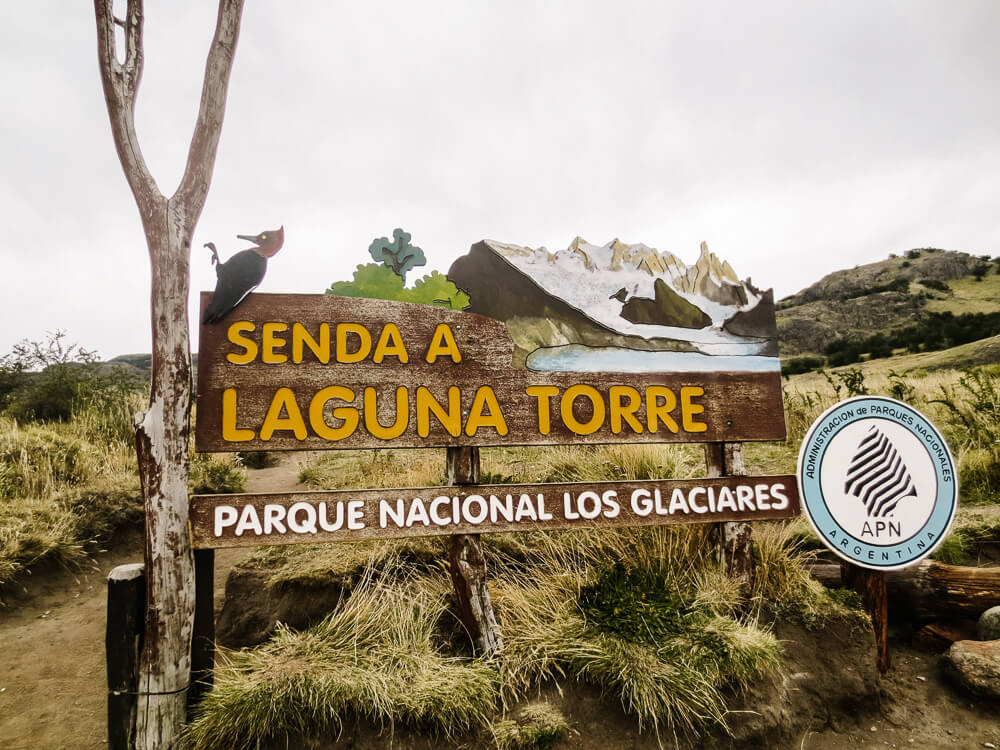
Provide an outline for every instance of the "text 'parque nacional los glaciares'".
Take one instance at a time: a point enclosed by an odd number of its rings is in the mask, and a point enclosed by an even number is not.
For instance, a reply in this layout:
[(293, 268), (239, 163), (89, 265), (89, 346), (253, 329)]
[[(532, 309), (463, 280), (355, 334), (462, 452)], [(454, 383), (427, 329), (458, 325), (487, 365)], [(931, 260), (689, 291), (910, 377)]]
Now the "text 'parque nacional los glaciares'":
[(707, 479), (421, 488), (402, 490), (352, 490), (282, 494), (198, 496), (192, 504), (191, 523), (196, 546), (219, 547), (277, 543), (350, 540), (463, 533), (518, 531), (541, 528), (550, 530), (599, 525), (632, 526), (784, 518), (798, 513), (799, 497), (793, 475), (758, 477), (727, 477)]

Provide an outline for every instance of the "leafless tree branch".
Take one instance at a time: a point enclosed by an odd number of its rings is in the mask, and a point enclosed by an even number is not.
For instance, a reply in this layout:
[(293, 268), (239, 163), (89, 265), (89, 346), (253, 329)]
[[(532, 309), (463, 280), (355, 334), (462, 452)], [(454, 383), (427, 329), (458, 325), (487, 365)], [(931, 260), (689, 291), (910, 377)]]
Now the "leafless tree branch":
[(172, 201), (180, 201), (189, 217), (195, 220), (199, 216), (208, 192), (220, 138), (231, 71), (237, 43), (244, 0), (220, 0), (217, 24), (208, 55), (199, 110), (183, 176)]
[(118, 60), (115, 33), (116, 20), (113, 15), (112, 0), (94, 0), (98, 37), (98, 62), (114, 143), (128, 183), (142, 212), (144, 208), (149, 208), (157, 198), (161, 198), (154, 179), (147, 166), (140, 150), (134, 124), (134, 108), (143, 66), (142, 37), (143, 17), (141, 0), (129, 0), (125, 23), (126, 51), (124, 64)]

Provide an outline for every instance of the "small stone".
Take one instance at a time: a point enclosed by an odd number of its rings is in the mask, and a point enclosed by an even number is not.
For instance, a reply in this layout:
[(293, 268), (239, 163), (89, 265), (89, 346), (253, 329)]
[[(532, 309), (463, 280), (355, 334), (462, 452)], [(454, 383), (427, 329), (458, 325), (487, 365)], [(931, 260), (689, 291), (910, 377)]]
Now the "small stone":
[(872, 726), (870, 729), (870, 731), (874, 733), (875, 732), (877, 731), (877, 727), (876, 726)]
[(995, 750), (996, 746), (996, 745), (991, 742), (984, 742), (983, 745), (984, 748), (990, 748)]
[(920, 681), (926, 682), (927, 680), (927, 678), (923, 676), (917, 676), (916, 679)]
[(1000, 605), (989, 608), (983, 612), (978, 621), (977, 626), (977, 631), (979, 640), (986, 641), (1000, 639)]

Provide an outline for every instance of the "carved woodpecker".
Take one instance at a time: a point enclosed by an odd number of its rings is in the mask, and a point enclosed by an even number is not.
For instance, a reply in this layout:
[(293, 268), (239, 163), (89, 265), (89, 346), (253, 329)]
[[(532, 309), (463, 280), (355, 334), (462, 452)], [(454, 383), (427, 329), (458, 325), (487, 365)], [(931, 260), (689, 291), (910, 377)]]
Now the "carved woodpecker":
[(219, 256), (214, 244), (210, 242), (205, 244), (212, 252), (212, 263), (216, 265), (217, 283), (212, 299), (204, 315), (203, 324), (215, 324), (240, 303), (262, 280), (266, 271), (267, 259), (277, 253), (283, 245), (284, 235), (283, 226), (277, 230), (265, 231), (255, 236), (237, 235), (238, 238), (253, 242), (256, 246), (236, 253), (225, 263), (219, 262)]

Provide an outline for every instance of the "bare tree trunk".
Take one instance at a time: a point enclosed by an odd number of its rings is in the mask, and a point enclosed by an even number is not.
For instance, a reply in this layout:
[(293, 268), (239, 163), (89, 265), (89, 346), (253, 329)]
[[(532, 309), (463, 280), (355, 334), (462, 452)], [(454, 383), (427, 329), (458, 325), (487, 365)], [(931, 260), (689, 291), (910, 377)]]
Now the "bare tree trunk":
[(188, 255), (183, 250), (178, 224), (165, 222), (163, 226), (147, 226), (152, 270), (151, 315), (153, 323), (153, 373), (149, 408), (137, 422), (136, 441), (145, 502), (145, 556), (147, 575), (147, 615), (142, 659), (137, 724), (137, 748), (171, 747), (186, 719), (186, 694), (191, 672), (190, 652), (195, 596), (193, 560), (188, 531), (188, 451), (191, 393), (191, 364), (187, 314), (188, 284)]
[[(172, 198), (163, 197), (143, 158), (134, 126), (135, 102), (143, 64), (143, 0), (128, 0), (125, 20), (113, 17), (112, 0), (94, 0), (98, 37), (98, 62), (116, 150), (139, 211), (148, 247), (151, 269), (152, 379), (149, 409), (136, 417), (136, 444), (146, 510), (145, 566), (147, 586), (145, 631), (139, 685), (136, 743), (137, 748), (168, 748), (176, 746), (186, 717), (186, 697), (191, 671), (191, 643), (195, 603), (194, 569), (188, 526), (188, 442), (190, 429), (191, 369), (188, 313), (190, 240), (206, 199), (220, 136), (229, 80), (244, 0), (220, 0), (216, 29), (208, 55), (199, 111), (182, 180)], [(117, 55), (114, 25), (124, 26), (126, 44), (122, 61)]]

